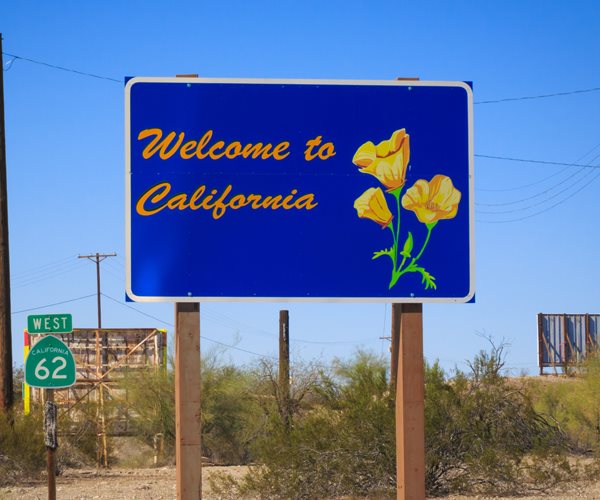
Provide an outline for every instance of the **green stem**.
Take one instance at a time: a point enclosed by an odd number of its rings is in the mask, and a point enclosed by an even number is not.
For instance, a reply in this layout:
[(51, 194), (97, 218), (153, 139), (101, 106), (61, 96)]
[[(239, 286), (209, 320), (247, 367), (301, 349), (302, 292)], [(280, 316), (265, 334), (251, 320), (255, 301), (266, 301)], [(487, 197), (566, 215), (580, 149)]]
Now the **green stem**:
[(392, 192), (394, 195), (396, 199), (397, 213), (397, 219), (396, 223), (397, 227), (396, 236), (396, 252), (398, 248), (398, 241), (400, 233), (400, 192), (401, 194), (402, 187), (400, 187)]
[(430, 224), (426, 224), (426, 226), (428, 230), (426, 238), (420, 251), (417, 255), (413, 260), (413, 263), (417, 261), (420, 258), (424, 251), (429, 241), (431, 234), (432, 230), (435, 226), (437, 224), (437, 220), (436, 222)]
[(389, 222), (391, 223), (387, 226), (391, 231), (393, 235), (393, 239), (394, 241), (392, 249), (392, 253), (391, 257), (393, 262), (393, 273), (394, 273), (396, 269), (397, 259), (397, 238), (396, 234), (394, 230), (393, 222)]
[(437, 223), (437, 221), (430, 224), (426, 224), (427, 230), (428, 230), (426, 238), (417, 256), (412, 259), (410, 263), (406, 268), (402, 269), (406, 260), (406, 257), (404, 257), (399, 267), (394, 266), (394, 270), (392, 274), (392, 278), (390, 282), (389, 288), (391, 289), (396, 283), (401, 276), (407, 273), (411, 272), (415, 272), (416, 264), (418, 260), (422, 255), (424, 251), (427, 246), (430, 239), (431, 233), (433, 229)]
[(394, 286), (398, 278), (397, 274), (399, 269), (401, 268), (405, 261), (405, 257), (400, 266), (401, 267), (397, 267), (398, 257), (399, 244), (400, 228), (400, 196), (403, 186), (389, 192), (394, 196), (396, 200), (397, 215), (396, 218), (396, 229), (394, 232), (393, 223), (390, 223), (390, 227), (392, 231), (393, 235), (394, 241), (392, 252), (392, 258), (393, 264), (392, 277), (389, 286), (390, 290)]

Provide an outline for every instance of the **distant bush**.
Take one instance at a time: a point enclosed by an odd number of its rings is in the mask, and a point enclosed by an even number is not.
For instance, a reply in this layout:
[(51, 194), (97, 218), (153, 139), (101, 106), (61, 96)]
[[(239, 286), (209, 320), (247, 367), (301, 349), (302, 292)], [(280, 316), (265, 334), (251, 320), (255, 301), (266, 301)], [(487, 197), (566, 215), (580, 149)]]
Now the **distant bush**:
[(597, 352), (587, 357), (585, 361), (571, 369), (572, 377), (559, 379), (552, 379), (540, 378), (529, 382), (529, 388), (531, 396), (535, 401), (536, 409), (546, 415), (557, 423), (568, 437), (573, 449), (581, 453), (591, 453), (600, 459), (600, 356)]
[(458, 373), (449, 381), (437, 364), (426, 368), (426, 486), (430, 495), (452, 492), (502, 494), (515, 494), (547, 489), (566, 479), (570, 470), (564, 454), (567, 448), (566, 440), (559, 428), (536, 411), (526, 392), (514, 382), (500, 375), (501, 365), (495, 353), (480, 353), (471, 364), (472, 370), (470, 374)]
[(264, 426), (265, 418), (258, 400), (259, 395), (255, 392), (257, 381), (254, 373), (249, 370), (243, 370), (230, 365), (222, 365), (214, 355), (202, 359), (202, 444), (203, 454), (215, 463), (231, 465), (245, 464), (252, 460), (251, 445)]
[(121, 408), (120, 413), (128, 415), (132, 431), (150, 446), (157, 446), (157, 452), (159, 463), (172, 462), (174, 454), (175, 442), (175, 411), (174, 376), (173, 371), (150, 369), (140, 372), (131, 373), (121, 382), (126, 394), (126, 399), (120, 401)]
[[(254, 468), (241, 482), (221, 477), (213, 481), (214, 490), (242, 496), (256, 495), (266, 498), (308, 498), (350, 495), (394, 497), (396, 488), (394, 402), (386, 377), (387, 364), (383, 359), (360, 351), (351, 361), (335, 363), (331, 374), (322, 374), (312, 390), (312, 406), (294, 414), (292, 428), (286, 428), (281, 419), (270, 419), (270, 431), (258, 439), (255, 446), (257, 461), (262, 465)], [(435, 495), (451, 492), (508, 494), (547, 489), (568, 477), (569, 467), (564, 455), (566, 440), (559, 428), (536, 412), (526, 392), (502, 375), (502, 349), (493, 348), (490, 352), (481, 352), (470, 364), (470, 373), (458, 373), (450, 380), (437, 363), (425, 368), (426, 481), (428, 494)]]
[[(220, 361), (217, 355), (204, 356), (202, 362), (202, 454), (218, 464), (258, 464), (239, 482), (226, 477), (213, 481), (213, 490), (240, 497), (253, 495), (266, 498), (304, 498), (350, 496), (394, 497), (396, 488), (394, 395), (390, 391), (387, 360), (361, 350), (350, 361), (337, 360), (327, 369), (315, 364), (293, 364), (291, 371), (289, 398), (279, 385), (275, 362), (262, 361), (252, 368), (238, 368)], [(569, 478), (570, 470), (564, 454), (575, 446), (579, 449), (600, 451), (600, 360), (593, 358), (581, 370), (581, 380), (571, 384), (526, 385), (503, 376), (503, 345), (481, 352), (469, 364), (469, 371), (448, 376), (437, 363), (425, 366), (426, 487), (429, 495), (456, 493), (509, 494), (544, 489)], [(156, 435), (163, 437), (162, 463), (174, 460), (175, 433), (174, 374), (169, 370), (150, 370), (124, 379), (125, 397), (107, 402), (109, 414), (128, 414), (136, 434), (153, 447)], [(43, 470), (45, 457), (39, 408), (27, 417), (15, 413), (12, 424), (6, 416), (0, 417), (0, 477), (6, 477), (4, 471)], [(60, 412), (62, 464), (74, 465), (96, 455), (96, 404), (80, 404), (76, 421)]]
[[(375, 494), (380, 497), (392, 494), (395, 480), (394, 414), (386, 378), (386, 363), (381, 359), (360, 351), (350, 362), (336, 362), (331, 375), (321, 372), (317, 381), (314, 371), (309, 370), (295, 376), (312, 381), (312, 407), (303, 409), (297, 404), (292, 426), (287, 428), (281, 418), (271, 418), (269, 431), (257, 440), (255, 447), (257, 461), (262, 465), (254, 468), (243, 480), (233, 486), (239, 497), (255, 494), (268, 498), (318, 498), (345, 495)], [(223, 479), (212, 484), (215, 489), (232, 488), (232, 481)]]
[[(16, 405), (11, 413), (0, 414), (0, 485), (7, 484), (14, 484), (24, 479), (37, 478), (46, 468), (46, 448), (44, 444), (43, 425), (43, 406), (34, 404), (29, 415), (25, 415)], [(89, 429), (83, 421), (74, 422), (63, 412), (59, 411), (57, 427), (59, 446), (56, 453), (56, 466), (59, 473), (66, 467), (88, 465), (95, 462), (96, 454), (96, 428)]]
[(30, 415), (26, 416), (19, 412), (15, 412), (11, 414), (5, 413), (0, 414), (0, 485), (11, 484), (26, 477), (34, 477), (45, 468), (46, 455), (42, 430), (42, 413), (34, 410)]
[[(202, 429), (202, 454), (215, 463), (224, 464), (238, 464), (247, 463), (251, 458), (251, 445), (264, 419), (255, 392), (258, 383), (252, 370), (244, 370), (220, 362), (218, 354), (209, 353), (201, 359)], [(131, 374), (123, 383), (127, 393), (127, 401), (121, 401), (121, 413), (125, 413), (125, 406), (130, 419), (132, 431), (150, 446), (154, 446), (158, 443), (160, 463), (173, 462), (175, 447), (175, 391), (173, 370), (148, 370), (142, 373)]]

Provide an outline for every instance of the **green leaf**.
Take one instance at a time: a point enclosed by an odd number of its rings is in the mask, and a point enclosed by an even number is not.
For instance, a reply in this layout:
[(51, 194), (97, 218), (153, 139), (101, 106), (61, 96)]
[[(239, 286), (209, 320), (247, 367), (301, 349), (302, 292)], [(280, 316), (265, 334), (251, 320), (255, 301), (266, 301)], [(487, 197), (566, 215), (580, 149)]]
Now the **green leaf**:
[(403, 251), (399, 254), (404, 257), (409, 258), (411, 257), (411, 252), (413, 248), (413, 240), (412, 233), (408, 231), (408, 235), (403, 247)]
[(422, 278), (422, 283), (425, 284), (425, 290), (430, 289), (428, 288), (437, 289), (437, 286), (435, 282), (435, 277), (434, 277), (422, 267), (416, 267), (414, 272), (418, 272), (421, 274)]
[(393, 248), (389, 248), (391, 249), (385, 249), (374, 253), (372, 260), (374, 260), (382, 256), (386, 255), (393, 259)]

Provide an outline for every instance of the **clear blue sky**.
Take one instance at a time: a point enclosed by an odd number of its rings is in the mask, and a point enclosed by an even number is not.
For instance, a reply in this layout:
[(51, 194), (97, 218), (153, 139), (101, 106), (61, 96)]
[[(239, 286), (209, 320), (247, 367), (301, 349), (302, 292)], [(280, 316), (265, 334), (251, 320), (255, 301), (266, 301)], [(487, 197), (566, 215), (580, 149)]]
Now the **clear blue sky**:
[[(4, 55), (14, 354), (16, 364), (22, 361), (22, 333), (28, 313), (72, 312), (76, 328), (96, 326), (95, 265), (76, 256), (96, 252), (118, 253), (102, 263), (103, 327), (166, 327), (173, 322), (173, 304), (124, 304), (124, 115), (122, 79), (126, 76), (168, 76), (194, 72), (206, 77), (360, 79), (387, 80), (402, 76), (433, 80), (472, 81), (475, 89), (475, 154), (600, 166), (600, 90), (552, 97), (485, 103), (507, 98), (543, 95), (599, 88), (600, 8), (596, 1), (410, 2), (336, 0), (183, 2), (5, 1), (0, 6), (0, 23), (5, 53), (102, 77), (98, 79)], [(515, 372), (537, 370), (536, 313), (599, 313), (598, 210), (599, 169), (500, 160), (477, 156), (475, 164), (476, 192), (476, 304), (424, 305), (425, 353), (428, 360), (439, 359), (445, 368), (464, 367), (464, 361), (489, 344), (479, 334), (510, 342), (507, 364)], [(388, 344), (379, 337), (389, 335), (390, 307), (383, 304), (213, 303), (202, 305), (203, 351), (217, 347), (209, 338), (239, 348), (223, 350), (224, 360), (250, 364), (257, 356), (239, 350), (276, 355), (278, 309), (290, 309), (292, 356), (306, 360), (348, 357), (358, 346), (387, 355)], [(37, 307), (70, 300), (74, 301), (46, 308)], [(157, 235), (156, 245), (169, 244)]]

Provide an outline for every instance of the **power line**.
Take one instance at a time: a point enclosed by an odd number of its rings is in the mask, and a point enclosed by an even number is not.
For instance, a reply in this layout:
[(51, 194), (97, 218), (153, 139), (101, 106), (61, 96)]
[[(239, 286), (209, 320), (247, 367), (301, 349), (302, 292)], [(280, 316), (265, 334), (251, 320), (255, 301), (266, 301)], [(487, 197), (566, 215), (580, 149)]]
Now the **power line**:
[(60, 66), (48, 63), (41, 61), (35, 60), (12, 54), (6, 52), (2, 52), (3, 54), (13, 58), (48, 67), (55, 69), (93, 78), (111, 81), (123, 84), (123, 81), (109, 77), (94, 74)]
[(514, 191), (521, 190), (537, 185), (557, 176), (566, 171), (571, 167), (566, 167), (548, 176), (533, 182), (523, 185), (515, 187), (509, 188), (501, 188), (497, 189), (487, 188), (477, 188), (477, 191), (492, 192), (509, 192)]
[(520, 162), (529, 163), (550, 165), (561, 166), (582, 167), (587, 168), (596, 169), (600, 168), (600, 165), (595, 165), (575, 163), (550, 161), (518, 158), (501, 156), (497, 156), (478, 154), (473, 155), (476, 157), (491, 159), (494, 159), (506, 161)]
[[(489, 189), (477, 188), (477, 191), (500, 192), (517, 191), (537, 185), (547, 181), (567, 171), (570, 167), (567, 166), (554, 173), (536, 181), (523, 185), (511, 188), (497, 189)], [(585, 158), (590, 155), (600, 147), (600, 142), (595, 145), (595, 146), (575, 160), (574, 163), (578, 163)], [(594, 158), (587, 162), (587, 166), (594, 162), (598, 156), (597, 154)], [(571, 176), (572, 177), (583, 170), (582, 166), (576, 173)], [(477, 203), (475, 205), (482, 205), (493, 206), (490, 204), (483, 204)], [(557, 184), (560, 185), (562, 181)], [(500, 205), (496, 203), (495, 205)]]
[[(531, 100), (588, 93), (600, 91), (600, 87), (592, 87), (594, 88), (578, 89), (569, 91), (535, 95), (506, 98), (491, 100), (474, 101), (474, 104), (489, 104), (525, 100)], [(68, 72), (84, 76), (115, 82), (122, 84), (122, 80), (86, 72), (49, 63), (20, 56), (5, 52), (1, 53), (14, 59), (11, 61), (5, 71), (9, 69), (13, 62), (17, 59), (59, 70)]]
[(15, 273), (11, 273), (11, 278), (15, 279), (16, 278), (20, 278), (26, 275), (33, 274), (37, 275), (40, 272), (45, 270), (50, 267), (54, 267), (61, 266), (68, 262), (71, 263), (74, 256), (71, 255), (58, 260), (32, 268), (31, 269)]
[(563, 96), (593, 92), (600, 91), (600, 87), (595, 87), (593, 88), (583, 89), (579, 89), (570, 91), (547, 94), (536, 95), (530, 96), (526, 96), (507, 98), (492, 100), (479, 101), (475, 101), (474, 104), (487, 104), (507, 102), (511, 101), (528, 100), (548, 98), (554, 97)]
[(50, 304), (48, 304), (31, 308), (14, 311), (10, 314), (17, 314), (36, 310), (63, 304), (69, 303), (88, 298), (95, 296), (97, 294), (93, 294), (87, 295), (67, 300)]
[[(477, 209), (477, 214), (485, 214), (498, 215), (512, 213), (523, 212), (547, 203), (580, 184), (593, 175), (593, 178), (590, 180), (579, 189), (550, 206), (536, 212), (527, 215), (506, 220), (494, 221), (478, 220), (478, 222), (489, 223), (501, 223), (514, 222), (533, 217), (542, 214), (572, 198), (574, 194), (578, 193), (588, 185), (594, 182), (598, 177), (595, 173), (595, 169), (587, 169), (586, 167), (596, 161), (600, 154), (595, 154), (586, 164), (579, 167), (577, 171), (543, 191), (533, 195), (516, 201), (490, 204), (483, 204), (477, 203), (476, 206), (484, 206), (497, 207), (521, 204), (549, 193), (560, 186), (570, 181), (573, 181), (563, 189), (545, 198), (538, 202), (508, 210), (497, 211), (488, 211)], [(593, 153), (600, 147), (600, 142), (577, 159), (574, 163), (579, 165), (579, 162)], [(560, 170), (560, 173), (564, 172), (569, 166)], [(582, 172), (586, 173), (581, 177), (577, 178)], [(547, 180), (554, 175), (540, 181)]]
[(584, 184), (578, 189), (569, 196), (546, 208), (537, 212), (522, 217), (499, 221), (495, 221), (477, 220), (477, 222), (493, 224), (497, 224), (515, 222), (520, 221), (531, 218), (546, 212), (564, 203), (570, 199), (575, 195), (590, 185), (600, 176), (600, 172), (599, 171), (589, 183)]
[(112, 297), (102, 292), (101, 291), (101, 295), (106, 298), (122, 306), (130, 309), (140, 314), (155, 320), (167, 326), (174, 327), (174, 324), (163, 320), (157, 317), (144, 312)]
[[(478, 188), (477, 191), (494, 192), (504, 192), (520, 190), (539, 184), (559, 175), (569, 169), (569, 166), (566, 167), (552, 174), (537, 181), (523, 185), (511, 188), (496, 189), (492, 189)], [(577, 163), (593, 153), (596, 150), (600, 147), (600, 143), (598, 143), (585, 153), (578, 158), (574, 163)], [(599, 156), (595, 156), (592, 160), (588, 161), (588, 165), (593, 161)]]
[[(542, 191), (527, 197), (507, 202), (491, 203), (476, 203), (476, 206), (495, 207), (501, 207), (521, 204), (527, 201), (538, 198), (550, 192), (564, 184), (576, 178), (580, 174), (586, 170), (584, 167), (580, 167), (577, 171)], [(581, 180), (586, 178), (593, 174), (594, 170), (588, 170), (584, 175), (584, 176), (575, 181), (562, 191), (543, 200), (539, 204), (544, 203), (556, 197), (557, 195), (562, 193), (578, 184)], [(519, 210), (523, 210), (525, 208), (518, 208), (514, 210), (495, 212), (480, 212), (483, 213), (506, 213)], [(591, 160), (592, 161), (596, 160), (600, 155), (598, 155)], [(527, 209), (537, 205), (530, 205)], [(562, 168), (561, 172), (565, 170)]]
[[(253, 331), (254, 333), (268, 338), (275, 339), (277, 338), (277, 334), (271, 331), (265, 330), (234, 319), (224, 314), (211, 309), (207, 307), (203, 307), (203, 316), (217, 323), (232, 329), (245, 329)], [(308, 344), (320, 344), (324, 345), (331, 344), (354, 344), (360, 342), (367, 342), (379, 339), (377, 338), (368, 338), (349, 341), (324, 341), (297, 339), (290, 338), (290, 342)]]
[[(114, 298), (103, 293), (101, 295), (114, 302), (130, 309), (142, 315), (146, 316), (159, 322), (166, 325), (174, 328), (174, 324), (163, 320), (159, 318), (139, 310)], [(202, 339), (218, 344), (225, 347), (257, 356), (267, 358), (278, 359), (274, 356), (266, 355), (255, 352), (248, 350), (224, 343), (203, 335), (200, 335)]]
[(11, 279), (11, 288), (16, 289), (28, 286), (71, 273), (80, 269), (83, 265), (83, 263), (67, 263), (69, 264), (64, 264), (53, 270), (50, 269), (45, 272), (41, 273), (36, 276), (32, 276), (14, 279)]
[[(525, 207), (521, 207), (505, 210), (494, 211), (478, 210), (478, 213), (483, 214), (491, 214), (495, 215), (506, 214), (524, 211), (541, 205), (549, 201), (554, 199), (587, 179), (594, 172), (590, 171), (581, 177), (573, 183), (563, 189), (541, 201), (531, 204)], [(573, 197), (571, 195), (564, 200)], [(519, 202), (526, 201), (524, 200), (520, 200)], [(566, 179), (569, 180), (570, 178)]]

